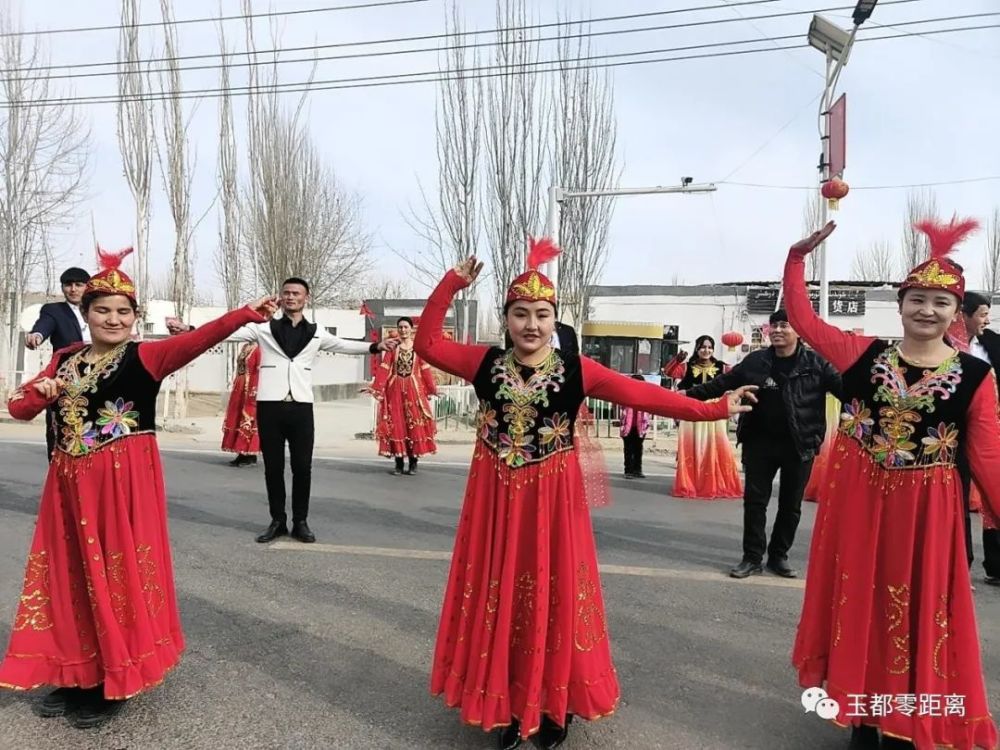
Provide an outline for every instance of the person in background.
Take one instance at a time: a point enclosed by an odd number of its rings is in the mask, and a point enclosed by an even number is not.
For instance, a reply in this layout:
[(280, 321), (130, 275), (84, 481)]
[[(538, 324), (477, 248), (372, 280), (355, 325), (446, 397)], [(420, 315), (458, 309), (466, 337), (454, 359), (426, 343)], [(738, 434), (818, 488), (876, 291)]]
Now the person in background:
[[(625, 478), (643, 479), (645, 476), (642, 469), (644, 441), (647, 435), (650, 424), (650, 415), (646, 412), (630, 407), (624, 407), (621, 412), (620, 423), (620, 434), (623, 441), (624, 459), (624, 474)], [(640, 374), (634, 374), (632, 378), (645, 383), (645, 378)]]
[(237, 453), (230, 465), (236, 467), (256, 464), (260, 446), (257, 423), (257, 394), (261, 356), (259, 344), (247, 343), (241, 349), (237, 359), (237, 369), (229, 399), (223, 425), (222, 451)]

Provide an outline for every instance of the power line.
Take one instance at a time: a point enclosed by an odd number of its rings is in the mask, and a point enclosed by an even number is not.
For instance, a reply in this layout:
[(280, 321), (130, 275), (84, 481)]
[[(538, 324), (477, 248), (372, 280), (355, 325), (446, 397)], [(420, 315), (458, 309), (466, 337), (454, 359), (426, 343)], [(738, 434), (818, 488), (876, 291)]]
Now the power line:
[[(228, 51), (146, 59), (145, 63), (156, 63), (233, 57), (251, 54), (262, 55), (274, 55), (287, 52), (298, 52), (404, 43), (503, 34), (561, 27), (568, 27), (665, 16), (703, 11), (724, 10), (719, 5), (707, 6), (695, 6), (676, 9), (527, 25), (444, 33), (278, 48), (263, 50)], [(4, 74), (72, 68), (113, 67), (119, 64), (118, 60), (113, 61), (70, 64), (55, 64), (30, 68), (13, 68), (6, 70)], [(763, 16), (747, 17), (752, 20), (800, 15), (817, 12), (830, 12), (853, 9), (852, 5), (825, 9), (779, 13)], [(650, 28), (655, 30), (738, 22), (739, 19), (727, 18)], [(780, 0), (740, 0), (725, 7), (731, 7), (772, 3)], [(882, 6), (908, 4), (927, 0), (883, 0)], [(629, 29), (608, 31), (588, 32), (594, 36), (600, 36), (618, 33), (628, 33)], [(496, 42), (455, 47), (451, 49), (471, 48), (478, 46), (494, 46)], [(432, 51), (440, 51), (441, 47), (433, 47)], [(525, 41), (548, 41), (539, 39)]]
[[(471, 75), (464, 73), (455, 75), (438, 71), (428, 71), (312, 81), (252, 85), (227, 89), (231, 96), (244, 96), (253, 93), (301, 93), (358, 88), (369, 88), (416, 83), (433, 83), (451, 80), (471, 80), (516, 75), (524, 75), (588, 69), (604, 69), (647, 64), (727, 57), (808, 48), (807, 43), (756, 49), (701, 53), (681, 56), (612, 62), (589, 65), (565, 65), (578, 60), (545, 60), (521, 64), (515, 67), (486, 66), (480, 69), (488, 72)], [(149, 94), (126, 97), (101, 95), (34, 100), (26, 104), (33, 106), (65, 104), (108, 104), (134, 100), (161, 101), (175, 98), (171, 92), (156, 91)], [(228, 92), (224, 89), (207, 88), (180, 92), (179, 99), (218, 98)], [(1000, 24), (928, 30), (925, 35), (952, 33), (1000, 28)], [(591, 56), (583, 59), (604, 59), (666, 53), (668, 49)], [(906, 33), (889, 36), (859, 38), (857, 42), (866, 42), (910, 38)], [(717, 47), (730, 45), (734, 43), (716, 43), (709, 45), (693, 45), (697, 47)], [(531, 70), (525, 68), (550, 64), (555, 67)], [(11, 104), (0, 104), (0, 109), (11, 109)], [(762, 43), (757, 39), (753, 39), (746, 43)], [(686, 48), (671, 48), (681, 52)]]
[[(851, 191), (872, 190), (892, 190), (926, 188), (987, 182), (1000, 180), (1000, 175), (977, 177), (919, 183), (858, 186), (850, 186)], [(818, 186), (768, 184), (764, 183), (756, 183), (722, 180), (714, 184), (760, 189), (806, 191), (816, 191)]]
[(348, 5), (293, 10), (289, 11), (273, 11), (227, 16), (153, 21), (136, 23), (127, 27), (121, 24), (116, 25), (47, 29), (32, 31), (17, 31), (0, 33), (0, 37), (15, 37), (95, 32), (100, 31), (121, 31), (126, 28), (137, 28), (158, 27), (170, 25), (176, 26), (209, 22), (215, 22), (259, 18), (322, 13), (344, 10), (354, 10), (428, 2), (426, 0), (379, 0)]
[[(262, 63), (254, 62), (230, 63), (180, 67), (179, 72), (229, 69), (265, 65), (313, 63), (330, 61), (381, 57), (497, 46), (504, 43), (502, 40), (473, 44), (375, 52), (354, 53), (345, 55), (315, 56), (303, 58), (268, 60)], [(848, 9), (854, 6), (840, 6), (840, 7), (782, 13), (761, 16), (691, 22), (596, 32), (584, 32), (524, 40), (524, 44), (643, 32), (669, 30), (761, 19), (768, 19)], [(717, 46), (729, 46), (756, 43), (760, 41), (771, 42), (799, 38), (802, 34), (794, 34), (758, 39), (712, 43), (654, 50), (636, 53), (618, 53), (623, 55), (636, 54), (656, 54), (665, 52), (686, 51)], [(9, 79), (20, 81), (51, 80), (118, 76), (118, 70), (113, 71), (32, 76)], [(981, 13), (964, 16), (954, 16), (907, 22), (898, 26), (989, 16), (998, 16), (1000, 13)], [(146, 70), (146, 74), (174, 72), (170, 67)], [(319, 49), (328, 45), (315, 45), (307, 49)], [(896, 0), (904, 3), (920, 0)], [(284, 51), (293, 51), (298, 48), (289, 48)], [(267, 54), (258, 51), (257, 55)]]

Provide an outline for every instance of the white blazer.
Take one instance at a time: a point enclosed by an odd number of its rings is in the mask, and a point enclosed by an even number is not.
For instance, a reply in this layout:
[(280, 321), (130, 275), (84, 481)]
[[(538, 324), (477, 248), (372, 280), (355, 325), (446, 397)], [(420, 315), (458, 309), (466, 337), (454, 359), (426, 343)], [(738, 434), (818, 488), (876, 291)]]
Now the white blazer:
[[(234, 333), (228, 340), (238, 342), (257, 342), (260, 348), (261, 356), (257, 394), (257, 401), (284, 401), (289, 394), (295, 402), (310, 403), (314, 401), (312, 385), (312, 368), (318, 351), (324, 351), (355, 355), (370, 354), (370, 343), (341, 339), (318, 326), (312, 339), (301, 352), (292, 359), (288, 358), (274, 337), (269, 322), (248, 325)], [(309, 324), (305, 320), (300, 324)]]

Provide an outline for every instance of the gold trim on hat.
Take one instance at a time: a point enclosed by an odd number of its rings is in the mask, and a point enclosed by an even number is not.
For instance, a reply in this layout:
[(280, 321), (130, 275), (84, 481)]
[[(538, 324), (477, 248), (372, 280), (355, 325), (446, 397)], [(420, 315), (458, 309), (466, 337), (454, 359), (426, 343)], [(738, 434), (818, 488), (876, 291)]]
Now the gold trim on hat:
[(546, 284), (542, 281), (539, 273), (533, 270), (526, 281), (512, 284), (510, 291), (512, 295), (537, 300), (550, 300), (555, 297), (555, 291), (553, 287)]
[(88, 284), (91, 290), (131, 296), (135, 294), (135, 286), (129, 279), (118, 271), (113, 269), (105, 274), (100, 274), (93, 276)]
[(913, 283), (927, 286), (940, 287), (950, 287), (958, 284), (961, 280), (959, 276), (943, 271), (938, 262), (934, 260), (921, 269), (912, 271), (907, 279), (907, 283)]

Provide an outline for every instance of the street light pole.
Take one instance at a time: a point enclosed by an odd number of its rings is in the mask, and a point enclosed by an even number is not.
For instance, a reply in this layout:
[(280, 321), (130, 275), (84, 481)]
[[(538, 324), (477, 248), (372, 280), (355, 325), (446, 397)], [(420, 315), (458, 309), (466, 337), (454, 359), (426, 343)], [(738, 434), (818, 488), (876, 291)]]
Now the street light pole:
[[(716, 192), (717, 188), (714, 183), (692, 184), (689, 178), (685, 178), (680, 186), (661, 186), (638, 188), (617, 188), (586, 190), (573, 190), (554, 185), (550, 186), (548, 193), (546, 236), (552, 239), (556, 246), (560, 244), (561, 206), (567, 200), (617, 196), (682, 193), (687, 194)], [(544, 271), (558, 289), (558, 268), (559, 262), (558, 257), (545, 265)]]

